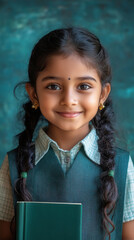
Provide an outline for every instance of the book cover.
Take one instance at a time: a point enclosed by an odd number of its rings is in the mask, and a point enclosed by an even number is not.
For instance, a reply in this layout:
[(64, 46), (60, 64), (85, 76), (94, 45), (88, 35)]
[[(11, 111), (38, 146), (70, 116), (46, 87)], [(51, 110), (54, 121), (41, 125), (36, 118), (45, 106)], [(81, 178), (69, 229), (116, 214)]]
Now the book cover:
[(17, 206), (16, 229), (16, 240), (82, 240), (82, 204), (78, 203), (44, 202), (17, 202)]

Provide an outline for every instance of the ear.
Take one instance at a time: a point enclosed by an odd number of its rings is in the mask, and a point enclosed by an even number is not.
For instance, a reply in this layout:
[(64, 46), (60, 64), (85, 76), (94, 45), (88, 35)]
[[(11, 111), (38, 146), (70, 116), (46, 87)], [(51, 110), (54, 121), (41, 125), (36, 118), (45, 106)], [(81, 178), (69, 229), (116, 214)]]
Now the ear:
[(25, 88), (27, 92), (32, 103), (36, 100), (37, 100), (37, 97), (34, 87), (31, 87), (33, 86), (29, 83), (26, 83), (25, 86)]
[(104, 104), (104, 103), (108, 97), (110, 93), (111, 89), (111, 87), (110, 83), (106, 83), (104, 87), (103, 86), (102, 91), (100, 99), (100, 103), (103, 104)]

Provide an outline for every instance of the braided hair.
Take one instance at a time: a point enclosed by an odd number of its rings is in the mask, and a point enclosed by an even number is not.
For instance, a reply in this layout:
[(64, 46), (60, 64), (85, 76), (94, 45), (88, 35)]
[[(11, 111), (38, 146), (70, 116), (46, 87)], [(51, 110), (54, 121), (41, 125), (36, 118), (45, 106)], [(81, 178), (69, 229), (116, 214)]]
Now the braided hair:
[[(41, 38), (34, 47), (30, 59), (28, 68), (29, 82), (36, 92), (36, 80), (40, 71), (42, 71), (46, 66), (48, 57), (50, 57), (55, 54), (68, 56), (74, 53), (84, 59), (86, 63), (91, 65), (96, 69), (101, 81), (102, 87), (104, 87), (106, 83), (111, 83), (111, 69), (108, 56), (106, 51), (96, 36), (90, 32), (82, 28), (72, 27), (70, 28), (58, 29), (50, 32)], [(110, 234), (114, 229), (114, 225), (109, 216), (114, 210), (117, 198), (117, 189), (115, 181), (113, 177), (109, 176), (109, 171), (114, 169), (115, 165), (114, 135), (113, 118), (112, 102), (109, 96), (105, 103), (105, 107), (102, 111), (98, 110), (96, 116), (92, 119), (92, 123), (96, 130), (98, 137), (98, 149), (100, 153), (100, 165), (102, 169), (100, 179), (100, 195), (102, 212), (103, 226), (110, 240)], [(34, 146), (32, 142), (33, 133), (41, 114), (39, 107), (35, 112), (32, 108), (32, 103), (29, 101), (23, 105), (24, 111), (24, 123), (25, 127), (24, 131), (19, 134), (19, 142), (17, 158), (17, 164), (20, 177), (16, 184), (16, 191), (19, 200), (31, 200), (32, 198), (26, 187), (26, 179), (21, 177), (21, 172), (25, 171), (26, 172), (33, 168), (34, 152)]]

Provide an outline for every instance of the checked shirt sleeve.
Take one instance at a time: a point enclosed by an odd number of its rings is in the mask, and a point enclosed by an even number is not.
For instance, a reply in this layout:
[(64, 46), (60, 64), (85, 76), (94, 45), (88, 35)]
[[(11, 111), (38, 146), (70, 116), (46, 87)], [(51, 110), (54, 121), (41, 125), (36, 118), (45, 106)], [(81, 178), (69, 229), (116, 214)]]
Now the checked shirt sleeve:
[(14, 215), (14, 208), (13, 203), (12, 190), (10, 176), (9, 169), (8, 156), (7, 154), (4, 160), (1, 168), (0, 169), (0, 220), (6, 221), (10, 222), (12, 219)]
[(124, 207), (123, 222), (131, 221), (134, 220), (134, 165), (132, 160), (130, 156), (129, 159), (128, 168), (127, 172), (126, 183), (125, 194), (124, 203)]

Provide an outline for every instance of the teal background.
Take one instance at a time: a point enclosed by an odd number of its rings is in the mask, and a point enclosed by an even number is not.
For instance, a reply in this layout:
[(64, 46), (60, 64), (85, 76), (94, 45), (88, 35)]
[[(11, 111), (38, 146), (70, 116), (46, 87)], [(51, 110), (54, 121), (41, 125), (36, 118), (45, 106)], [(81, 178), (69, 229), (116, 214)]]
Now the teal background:
[(132, 0), (125, 1), (121, 0), (114, 1), (106, 0), (68, 0), (60, 1), (61, 0), (50, 1), (32, 0), (34, 1), (0, 1), (0, 30), (1, 34), (0, 41), (0, 147), (0, 162), (3, 159), (5, 154), (17, 144), (13, 137), (16, 134), (22, 129), (17, 120), (16, 115), (21, 105), (22, 99), (26, 93), (21, 89), (19, 90), (18, 95), (19, 100), (16, 99), (13, 94), (13, 89), (18, 82), (27, 80), (27, 66), (30, 54), (33, 46), (40, 37), (53, 29), (61, 27), (67, 27), (71, 25), (84, 27), (88, 29), (99, 37), (102, 43), (107, 49), (110, 55), (113, 73), (112, 94), (116, 116), (116, 126), (118, 133), (118, 145), (129, 150), (132, 157), (134, 160), (134, 75), (134, 1)]

